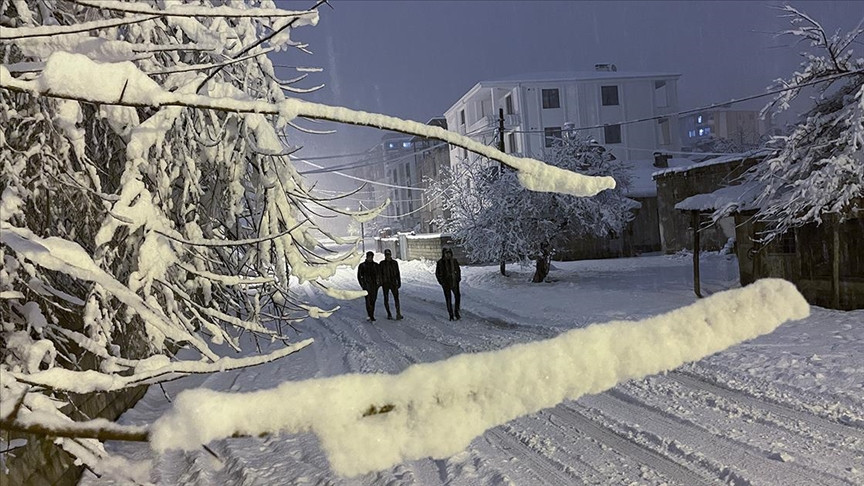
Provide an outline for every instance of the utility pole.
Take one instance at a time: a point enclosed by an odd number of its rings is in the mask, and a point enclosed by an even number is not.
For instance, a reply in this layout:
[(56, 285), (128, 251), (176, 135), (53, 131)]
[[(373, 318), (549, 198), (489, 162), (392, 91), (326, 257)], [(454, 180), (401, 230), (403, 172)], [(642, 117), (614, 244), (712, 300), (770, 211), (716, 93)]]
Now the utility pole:
[[(498, 131), (498, 150), (505, 153), (504, 132), (504, 112), (503, 108), (499, 108)], [(506, 277), (506, 262), (503, 257), (503, 246), (502, 248), (502, 253), (499, 265), (500, 274)], [(503, 162), (499, 162), (499, 177), (503, 175), (504, 167)]]
[[(504, 130), (504, 112), (503, 108), (499, 108), (498, 131), (498, 150), (505, 153)], [(499, 162), (499, 172), (503, 172), (504, 165), (503, 162)]]

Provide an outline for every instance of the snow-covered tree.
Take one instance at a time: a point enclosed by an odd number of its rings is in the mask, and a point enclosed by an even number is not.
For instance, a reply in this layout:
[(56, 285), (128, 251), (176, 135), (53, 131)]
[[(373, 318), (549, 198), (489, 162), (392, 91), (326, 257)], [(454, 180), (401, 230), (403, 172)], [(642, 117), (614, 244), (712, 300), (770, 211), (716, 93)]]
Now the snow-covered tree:
[[(615, 185), (610, 178), (593, 179), (547, 166), (536, 160), (514, 158), (442, 129), (385, 116), (304, 102), (288, 95), (309, 90), (295, 86), (306, 74), (280, 80), (266, 54), (287, 49), (302, 55), (306, 46), (291, 40), (292, 29), (317, 23), (316, 9), (293, 11), (278, 8), (272, 0), (121, 1), (101, 0), (17, 0), (0, 2), (0, 261), (0, 425), (2, 429), (64, 437), (56, 442), (97, 473), (105, 469), (104, 439), (148, 440), (147, 429), (122, 427), (102, 421), (72, 422), (69, 395), (119, 390), (166, 381), (194, 373), (207, 373), (254, 365), (288, 355), (311, 343), (285, 331), (298, 320), (326, 317), (332, 310), (314, 308), (294, 294), (288, 283), (305, 281), (336, 297), (358, 297), (362, 292), (329, 288), (325, 280), (340, 265), (358, 263), (357, 250), (335, 255), (318, 246), (318, 236), (329, 236), (311, 220), (309, 204), (328, 204), (313, 197), (291, 163), (286, 130), (302, 117), (378, 127), (442, 140), (501, 161), (518, 170), (521, 183), (534, 190), (590, 195)], [(353, 214), (361, 221), (375, 216), (380, 208)], [(338, 213), (342, 204), (333, 200), (330, 209)], [(263, 353), (246, 357), (249, 346)]]
[(811, 107), (802, 114), (790, 134), (773, 138), (768, 145), (776, 149), (775, 154), (756, 166), (748, 178), (762, 187), (756, 202), (760, 209), (756, 217), (767, 224), (762, 238), (768, 241), (794, 228), (810, 223), (821, 223), (827, 220), (840, 223), (864, 208), (864, 106), (864, 58), (853, 58), (852, 44), (864, 31), (861, 25), (845, 35), (829, 35), (817, 21), (790, 6), (782, 8), (794, 27), (784, 33), (796, 36), (809, 42), (815, 53), (805, 53), (801, 68), (788, 79), (778, 79), (776, 88), (784, 89), (763, 111), (786, 111), (792, 102), (811, 90), (816, 91)]
[(551, 259), (560, 246), (581, 237), (607, 237), (619, 234), (633, 215), (632, 210), (639, 204), (623, 196), (629, 181), (627, 168), (603, 147), (592, 140), (572, 138), (563, 138), (549, 153), (547, 162), (551, 165), (592, 176), (611, 176), (618, 182), (616, 188), (588, 198), (582, 198), (561, 194), (531, 192), (521, 187), (512, 171), (479, 162), (467, 162), (454, 176), (454, 180), (439, 184), (436, 190), (446, 191), (445, 204), (452, 214), (445, 226), (464, 246), (472, 259), (478, 261), (534, 261), (536, 266), (533, 282), (542, 282), (547, 276)]

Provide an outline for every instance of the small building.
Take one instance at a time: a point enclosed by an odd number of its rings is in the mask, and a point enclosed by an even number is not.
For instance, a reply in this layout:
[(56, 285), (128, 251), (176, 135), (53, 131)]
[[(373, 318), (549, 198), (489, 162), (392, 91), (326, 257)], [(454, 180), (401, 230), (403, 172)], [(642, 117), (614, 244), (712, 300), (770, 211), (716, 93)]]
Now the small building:
[[(753, 200), (762, 191), (760, 186), (749, 184), (719, 189), (711, 193), (692, 196), (677, 204), (676, 209), (688, 213), (694, 222), (693, 227), (700, 228), (727, 217), (733, 216), (741, 286), (762, 278), (775, 277), (791, 281), (811, 304), (838, 309), (864, 309), (864, 249), (860, 246), (864, 238), (864, 210), (853, 210), (853, 217), (842, 223), (828, 221), (821, 224), (809, 224), (793, 229), (765, 244), (759, 242), (766, 225), (755, 218), (758, 209)], [(698, 254), (694, 252), (694, 288), (699, 296)], [(691, 233), (698, 242), (700, 230)], [(857, 207), (864, 207), (864, 200)]]
[[(673, 167), (655, 172), (652, 177), (656, 183), (660, 235), (662, 251), (668, 254), (675, 253), (685, 249), (692, 250), (691, 219), (689, 215), (675, 209), (676, 204), (694, 195), (710, 193), (720, 188), (740, 184), (740, 177), (750, 168), (770, 153), (767, 149), (743, 154), (733, 154), (682, 167)], [(700, 240), (701, 250), (715, 251), (724, 247), (728, 240), (736, 234), (732, 218), (725, 218), (711, 225), (701, 229)]]

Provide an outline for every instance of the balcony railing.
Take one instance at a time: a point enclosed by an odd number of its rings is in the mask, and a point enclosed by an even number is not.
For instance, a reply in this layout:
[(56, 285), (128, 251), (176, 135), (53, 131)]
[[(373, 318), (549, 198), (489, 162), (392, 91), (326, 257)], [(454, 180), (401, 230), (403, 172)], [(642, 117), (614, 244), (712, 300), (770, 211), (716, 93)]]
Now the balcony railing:
[[(494, 129), (498, 127), (498, 115), (487, 115), (468, 126), (467, 133), (472, 134), (476, 133), (485, 129)], [(519, 126), (521, 119), (519, 114), (504, 114), (504, 123), (505, 129)]]

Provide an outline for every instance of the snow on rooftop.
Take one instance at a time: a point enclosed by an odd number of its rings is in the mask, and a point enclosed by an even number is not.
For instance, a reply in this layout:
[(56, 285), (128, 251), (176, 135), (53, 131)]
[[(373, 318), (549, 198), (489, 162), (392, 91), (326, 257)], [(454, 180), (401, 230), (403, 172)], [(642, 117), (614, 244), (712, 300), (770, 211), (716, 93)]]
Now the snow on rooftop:
[[(692, 160), (689, 166), (672, 167), (654, 172), (651, 177), (655, 178), (675, 173), (687, 172), (694, 169), (751, 158), (763, 158), (773, 153), (773, 149), (759, 149), (747, 152), (731, 154), (720, 156), (701, 162), (693, 164)], [(693, 154), (698, 156), (698, 153)]]
[(584, 81), (604, 79), (617, 79), (673, 77), (680, 77), (679, 73), (657, 72), (633, 72), (611, 71), (556, 71), (554, 72), (542, 72), (515, 74), (496, 79), (482, 81), (478, 84), (517, 82), (567, 81)]
[(714, 222), (718, 219), (729, 215), (737, 211), (754, 209), (755, 198), (761, 193), (762, 185), (755, 183), (746, 183), (738, 185), (725, 187), (709, 193), (693, 195), (674, 205), (676, 210), (688, 211), (715, 212), (713, 216)]

